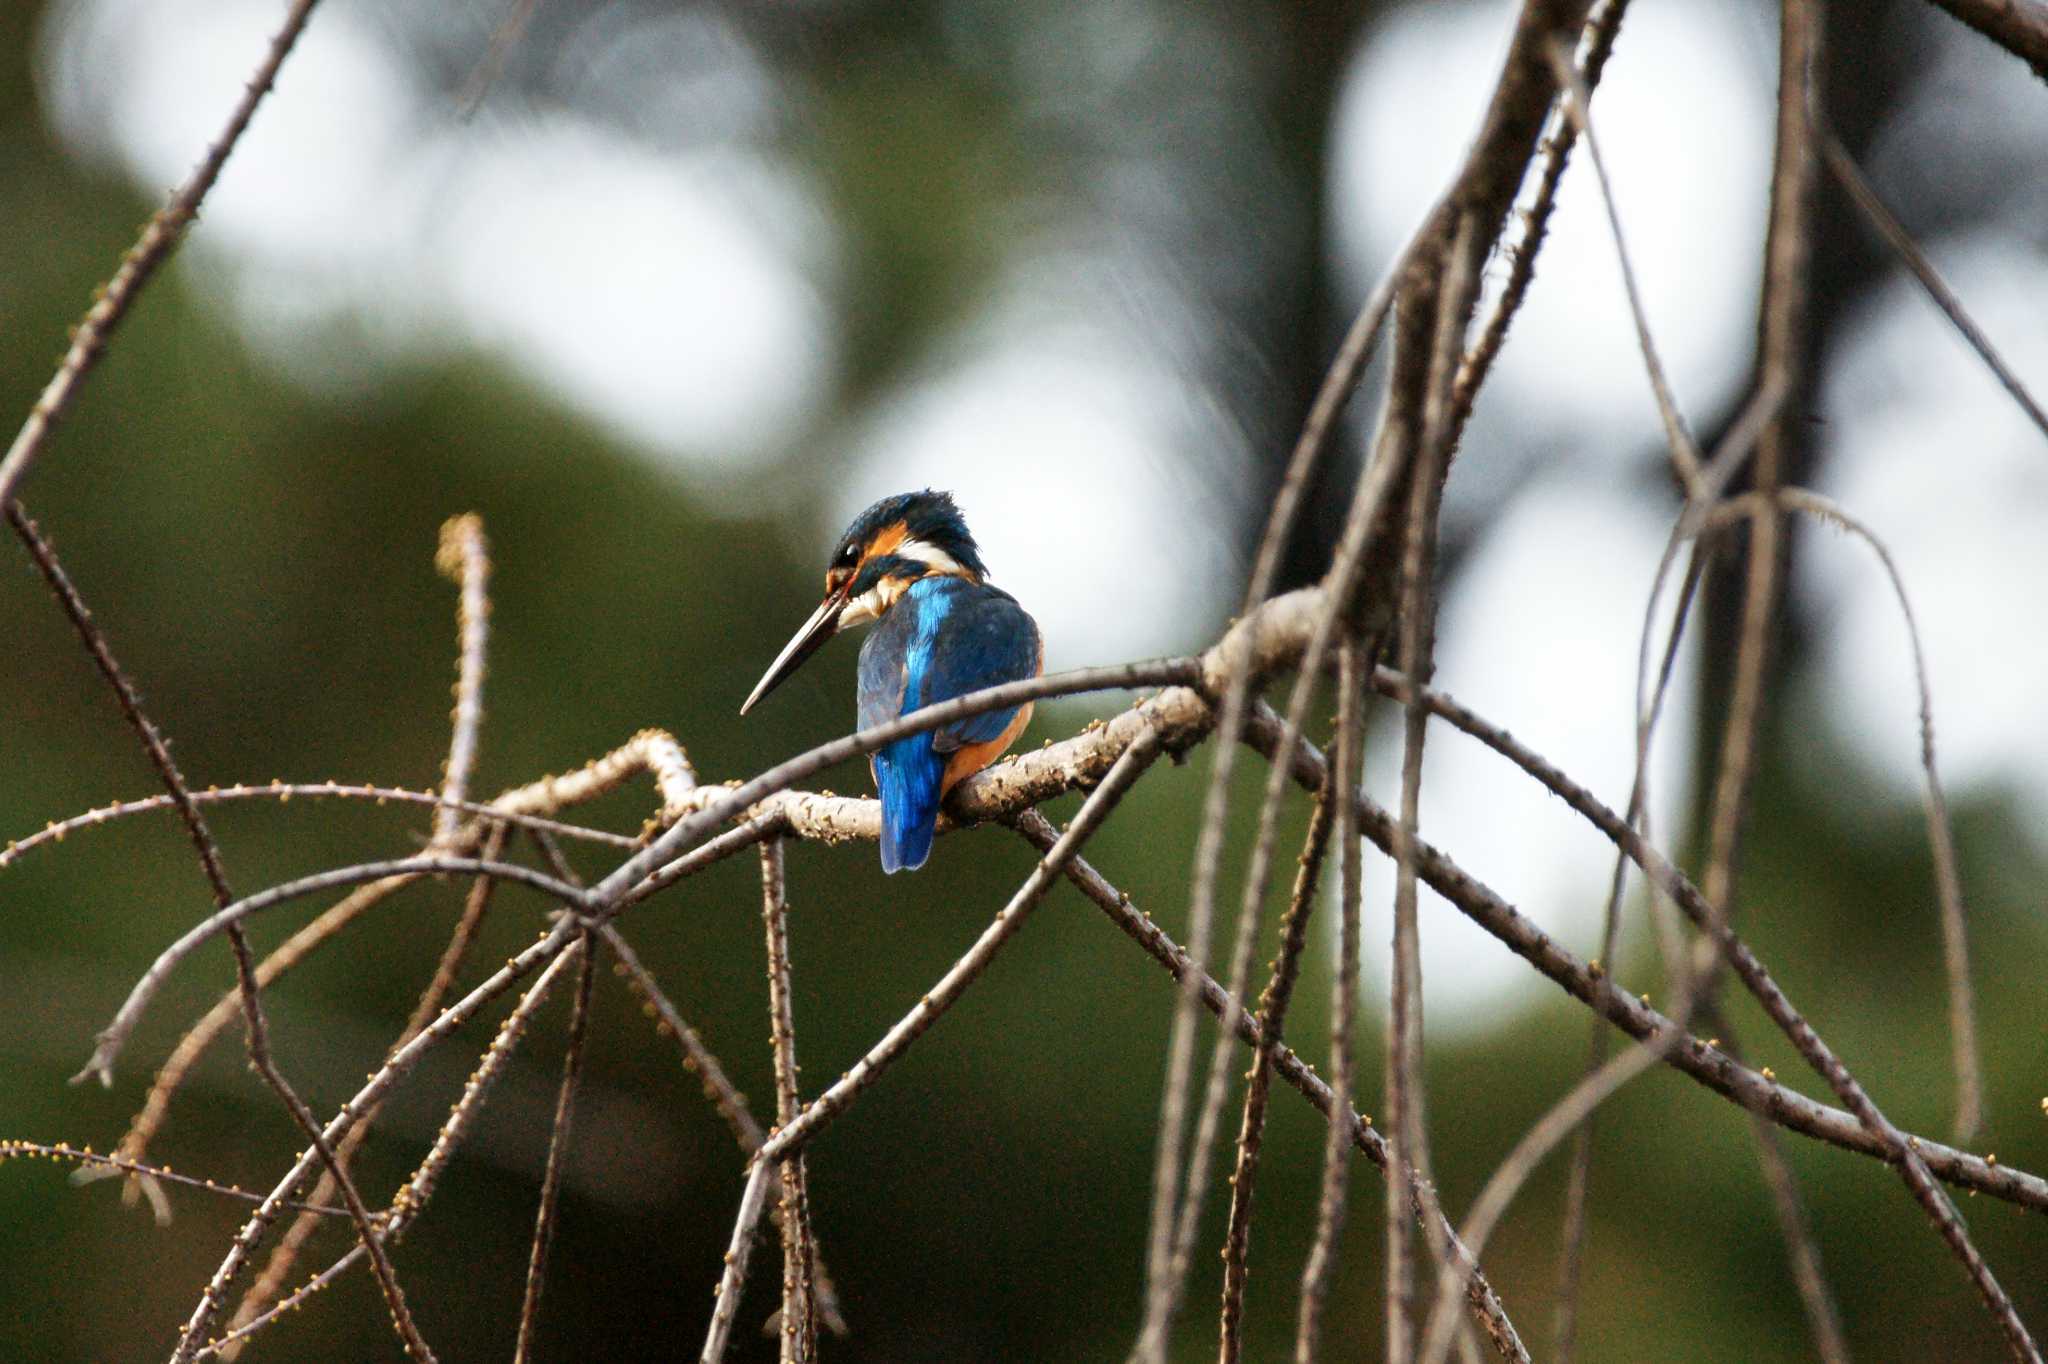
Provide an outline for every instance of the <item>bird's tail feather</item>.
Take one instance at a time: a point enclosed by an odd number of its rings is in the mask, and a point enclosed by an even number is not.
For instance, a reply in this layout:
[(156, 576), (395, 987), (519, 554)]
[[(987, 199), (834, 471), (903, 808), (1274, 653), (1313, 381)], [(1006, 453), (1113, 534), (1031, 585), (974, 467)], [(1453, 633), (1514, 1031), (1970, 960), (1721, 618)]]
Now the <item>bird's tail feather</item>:
[(885, 873), (919, 869), (927, 860), (935, 834), (945, 760), (931, 749), (929, 736), (921, 735), (901, 741), (876, 754), (875, 771), (882, 806), (881, 859)]

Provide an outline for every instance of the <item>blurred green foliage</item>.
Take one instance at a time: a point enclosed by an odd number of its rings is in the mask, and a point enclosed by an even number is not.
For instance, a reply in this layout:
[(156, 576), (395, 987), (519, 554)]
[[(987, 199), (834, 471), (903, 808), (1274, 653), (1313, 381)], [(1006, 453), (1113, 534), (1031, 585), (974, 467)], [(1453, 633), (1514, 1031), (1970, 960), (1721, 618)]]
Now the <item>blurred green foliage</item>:
[[(496, 550), (482, 792), (576, 765), (650, 724), (676, 731), (709, 779), (745, 774), (850, 725), (851, 647), (824, 654), (745, 726), (731, 712), (811, 595), (816, 571), (769, 517), (722, 518), (482, 360), (398, 375), (371, 399), (309, 397), (259, 365), (177, 266), (145, 296), (25, 491), (196, 782), (334, 778), (428, 786), (440, 770), (453, 646), (453, 594), (430, 567), (438, 523), (480, 510)], [(819, 1235), (856, 1331), (828, 1359), (1119, 1360), (1136, 1324), (1169, 983), (1079, 897), (1061, 891), (953, 1014), (811, 1152)], [(1873, 803), (1839, 754), (1766, 770), (1748, 854), (1747, 933), (1767, 962), (1902, 1125), (1942, 1132), (1950, 1099), (1936, 927), (1917, 811)], [(1581, 1358), (1796, 1361), (1810, 1352), (1742, 1115), (1675, 1075), (1644, 1078), (1601, 1113)], [(540, 1340), (544, 1359), (670, 1358), (696, 1349), (740, 1182), (731, 1141), (622, 986), (606, 979)], [(0, 875), (0, 1136), (112, 1144), (177, 1030), (231, 980), (224, 948), (180, 971), (131, 1044), (112, 1092), (63, 1084), (143, 965), (208, 906), (203, 881), (168, 819), (82, 833)], [(835, 87), (818, 144), (865, 235), (849, 307), (856, 386), (944, 319), (983, 270), (988, 225), (976, 186), (1017, 154), (984, 92), (878, 66)], [(172, 1226), (29, 1163), (0, 1166), (0, 1360), (130, 1360), (161, 1355), (240, 1216), (237, 1206), (176, 1192)], [(949, 837), (924, 873), (883, 880), (868, 847), (792, 849), (798, 1043), (813, 1088), (849, 1065), (955, 959), (1033, 858), (1002, 830)], [(35, 5), (0, 8), (0, 317), (0, 409), (26, 411), (73, 321), (152, 205), (63, 157), (26, 92)], [(432, 1210), (395, 1256), (425, 1333), (451, 1360), (509, 1351), (560, 1043), (558, 1002)], [(1995, 1358), (2000, 1351), (1966, 1282), (1887, 1170), (1787, 1137), (1859, 1359)], [(0, 836), (152, 788), (150, 773), (23, 555), (0, 588)], [(1987, 1143), (2012, 1165), (2048, 1169), (2039, 855), (1993, 799), (1960, 810), (1989, 1084)], [(378, 1057), (427, 975), (462, 894), (453, 884), (412, 888), (272, 993), (279, 1057), (317, 1108), (331, 1108)], [(635, 913), (627, 925), (644, 956), (761, 1107), (771, 1092), (754, 872), (744, 858)], [(1461, 1209), (1517, 1135), (1577, 1076), (1586, 1022), (1560, 995), (1512, 1026), (1431, 1052), (1431, 1121), (1444, 1200)], [(218, 811), (229, 871), (238, 888), (418, 846), (419, 811), (300, 802)], [(1276, 1096), (1254, 1246), (1249, 1358), (1282, 1357), (1309, 1228), (1322, 1131), (1304, 1104)], [(182, 1094), (156, 1153), (177, 1167), (264, 1189), (294, 1145), (287, 1122), (226, 1045)], [(1204, 760), (1145, 783), (1090, 855), (1141, 904), (1177, 926)], [(1485, 1257), (1491, 1277), (1540, 1357), (1547, 1349), (1562, 1165), (1550, 1163)], [(360, 1274), (278, 1329), (253, 1358), (395, 1358), (382, 1307)], [(1333, 1358), (1374, 1358), (1381, 1338), (1380, 1181), (1360, 1172), (1333, 1319)], [(470, 1036), (398, 1103), (359, 1167), (376, 1192), (411, 1168), (480, 1041)], [(1982, 1247), (2034, 1322), (2048, 1321), (2041, 1228), (1988, 1199), (1963, 1204)], [(1816, 1094), (1821, 1089), (1739, 998), (1731, 1014), (1754, 1058)], [(1218, 1273), (1203, 1255), (1175, 1357), (1208, 1354)], [(507, 889), (480, 962), (528, 940), (543, 906)], [(1318, 955), (1291, 1032), (1319, 1037), (1328, 982)], [(590, 814), (632, 830), (651, 802), (639, 788)], [(1033, 737), (1068, 733), (1097, 708), (1045, 707)], [(743, 1320), (769, 1312), (774, 1256), (762, 1255)], [(305, 919), (303, 905), (257, 927), (265, 946)], [(1361, 1092), (1377, 1096), (1379, 1039), (1367, 1036)], [(735, 1354), (773, 1357), (749, 1326)]]

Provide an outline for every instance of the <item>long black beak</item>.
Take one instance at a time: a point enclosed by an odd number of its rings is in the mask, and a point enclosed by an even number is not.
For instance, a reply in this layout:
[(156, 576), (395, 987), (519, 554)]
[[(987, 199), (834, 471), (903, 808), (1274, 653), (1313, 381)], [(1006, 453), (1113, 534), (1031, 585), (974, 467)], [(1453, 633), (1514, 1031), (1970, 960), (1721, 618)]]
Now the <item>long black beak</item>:
[(740, 708), (740, 714), (744, 715), (758, 702), (794, 672), (836, 632), (839, 615), (845, 604), (845, 593), (843, 589), (827, 597), (777, 656)]

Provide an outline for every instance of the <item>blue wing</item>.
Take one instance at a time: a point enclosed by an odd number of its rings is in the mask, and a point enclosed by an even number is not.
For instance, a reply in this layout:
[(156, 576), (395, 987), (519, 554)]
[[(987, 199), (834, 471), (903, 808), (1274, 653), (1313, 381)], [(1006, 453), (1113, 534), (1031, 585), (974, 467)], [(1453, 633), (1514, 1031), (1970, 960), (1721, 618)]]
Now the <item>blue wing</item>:
[[(950, 577), (931, 577), (918, 581), (880, 621), (861, 649), (858, 683), (858, 717), (861, 728), (1004, 681), (1036, 675), (1041, 653), (1036, 625), (1012, 598), (996, 589)], [(881, 861), (886, 872), (920, 867), (928, 857), (936, 824), (948, 754), (961, 747), (998, 738), (1018, 712), (1013, 708), (969, 718), (933, 731), (901, 739), (872, 755), (871, 766), (882, 804)]]
[[(1001, 683), (1036, 676), (1041, 662), (1040, 638), (1034, 621), (1009, 595), (997, 589), (963, 585), (965, 600), (957, 602), (947, 621), (947, 629), (934, 641), (920, 703), (929, 706)], [(933, 747), (942, 754), (973, 744), (994, 740), (1009, 726), (1019, 707), (980, 714), (942, 727), (933, 732)]]

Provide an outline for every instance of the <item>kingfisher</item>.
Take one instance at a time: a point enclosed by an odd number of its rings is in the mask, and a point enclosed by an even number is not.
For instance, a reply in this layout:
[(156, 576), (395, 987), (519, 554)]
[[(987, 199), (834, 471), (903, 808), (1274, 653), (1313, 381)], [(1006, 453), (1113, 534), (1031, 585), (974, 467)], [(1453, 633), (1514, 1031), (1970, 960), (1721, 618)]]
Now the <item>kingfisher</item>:
[[(857, 722), (862, 730), (984, 688), (1037, 675), (1043, 670), (1043, 644), (1036, 623), (1011, 595), (989, 584), (977, 546), (950, 493), (928, 489), (883, 498), (857, 516), (838, 540), (824, 576), (824, 600), (774, 660), (739, 710), (744, 715), (836, 633), (871, 621), (876, 623), (859, 650)], [(953, 787), (999, 758), (1027, 725), (1033, 705), (987, 712), (898, 740), (870, 755), (870, 770), (882, 805), (881, 864), (886, 873), (921, 867), (929, 856), (941, 804)]]

